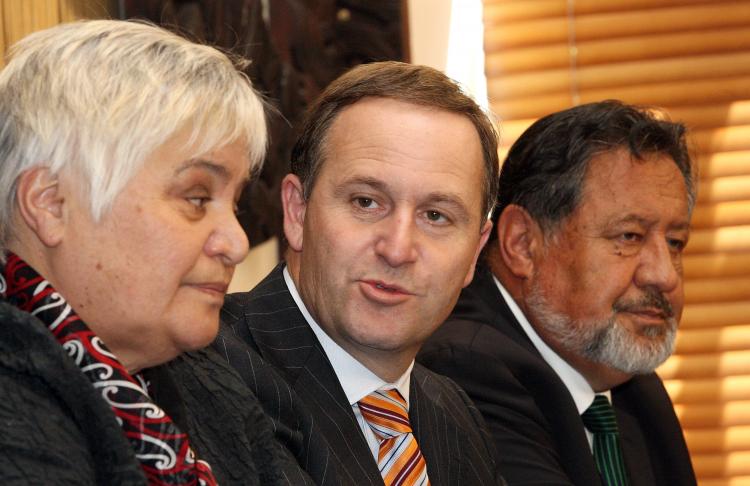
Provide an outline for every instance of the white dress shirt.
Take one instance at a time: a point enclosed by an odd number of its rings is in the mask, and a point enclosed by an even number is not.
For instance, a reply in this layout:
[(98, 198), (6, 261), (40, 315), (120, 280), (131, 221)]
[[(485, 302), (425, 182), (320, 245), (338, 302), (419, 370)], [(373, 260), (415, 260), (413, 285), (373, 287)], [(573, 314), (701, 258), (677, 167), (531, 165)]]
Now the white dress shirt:
[[(516, 319), (542, 357), (558, 375), (572, 396), (580, 416), (592, 404), (596, 394), (586, 379), (574, 368), (545, 343), (535, 330), (509, 293), (503, 286), (497, 278), (492, 276), (505, 301)], [(593, 446), (593, 435), (584, 427), (591, 448)], [(605, 395), (611, 404), (611, 392), (607, 391), (598, 393)]]
[(359, 410), (358, 401), (377, 390), (397, 389), (405, 400), (408, 408), (410, 403), (409, 398), (410, 375), (414, 364), (413, 360), (402, 376), (392, 383), (384, 381), (358, 361), (334, 341), (327, 334), (312, 317), (302, 300), (290, 275), (287, 267), (284, 267), (283, 273), (286, 284), (295, 302), (316, 336), (331, 364), (351, 406), (375, 460), (377, 463), (380, 444), (378, 439), (372, 431)]

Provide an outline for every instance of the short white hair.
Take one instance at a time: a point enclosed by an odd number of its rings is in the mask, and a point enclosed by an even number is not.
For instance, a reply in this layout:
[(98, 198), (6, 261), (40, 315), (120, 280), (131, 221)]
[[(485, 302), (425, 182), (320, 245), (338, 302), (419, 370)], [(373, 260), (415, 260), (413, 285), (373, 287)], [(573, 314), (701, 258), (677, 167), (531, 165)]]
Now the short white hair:
[(81, 178), (81, 190), (89, 200), (92, 217), (97, 221), (109, 210), (115, 198), (141, 167), (151, 153), (179, 132), (189, 130), (189, 146), (195, 148), (195, 156), (236, 141), (246, 143), (252, 172), (258, 170), (264, 158), (267, 141), (264, 102), (241, 71), (243, 60), (230, 58), (213, 47), (194, 43), (156, 26), (142, 22), (107, 20), (94, 20), (62, 24), (27, 36), (11, 48), (9, 62), (0, 74), (0, 249), (4, 249), (12, 233), (11, 223), (15, 204), (16, 182), (21, 173), (35, 166), (47, 166), (54, 173), (73, 169)]

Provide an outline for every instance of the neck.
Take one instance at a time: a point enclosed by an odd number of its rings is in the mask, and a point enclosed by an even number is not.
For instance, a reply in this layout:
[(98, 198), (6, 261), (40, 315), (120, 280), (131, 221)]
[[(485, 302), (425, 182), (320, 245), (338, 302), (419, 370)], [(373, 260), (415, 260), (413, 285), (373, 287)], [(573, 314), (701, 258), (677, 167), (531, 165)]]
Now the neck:
[(55, 277), (54, 265), (51, 259), (55, 258), (50, 249), (46, 251), (33, 244), (24, 244), (18, 240), (8, 244), (8, 250), (14, 253), (50, 284), (52, 288), (62, 296), (78, 316), (93, 333), (102, 340), (112, 354), (116, 356), (118, 360), (129, 373), (133, 374), (148, 366), (142, 362), (143, 358), (141, 351), (127, 347), (106, 335), (96, 321), (88, 316), (85, 308), (81, 309), (68, 299), (68, 293), (65, 287)]
[(597, 393), (609, 390), (626, 382), (632, 378), (632, 375), (614, 369), (608, 366), (583, 359), (576, 356), (570, 357), (564, 356), (565, 359), (584, 376), (594, 391)]
[[(493, 248), (486, 252), (483, 266), (488, 269), (493, 276), (498, 279), (503, 286), (509, 293), (514, 300), (523, 308), (524, 297), (523, 294), (523, 287), (524, 279), (515, 275), (505, 264), (499, 254), (498, 248)], [(523, 309), (525, 314), (526, 309)]]
[(402, 350), (396, 351), (386, 351), (369, 348), (364, 352), (357, 352), (361, 350), (350, 347), (346, 347), (337, 342), (344, 349), (373, 373), (381, 379), (389, 383), (397, 381), (407, 370), (413, 361), (416, 355), (416, 350), (412, 353), (406, 353)]
[(604, 364), (591, 361), (570, 350), (563, 346), (547, 331), (543, 325), (538, 325), (534, 317), (534, 313), (527, 304), (528, 295), (530, 289), (528, 280), (515, 275), (504, 263), (496, 251), (488, 252), (486, 263), (492, 273), (502, 284), (520, 308), (539, 337), (556, 353), (583, 376), (596, 393), (609, 390), (631, 379), (633, 375), (622, 372)]
[(530, 321), (536, 332), (545, 342), (549, 347), (584, 377), (594, 391), (597, 393), (609, 390), (631, 379), (632, 375), (620, 371), (598, 362), (591, 361), (564, 347), (559, 345), (557, 341), (549, 337), (543, 328), (536, 326)]
[[(347, 340), (343, 337), (329, 331), (314, 310), (305, 304), (307, 310), (323, 332), (340, 347), (378, 377), (387, 382), (394, 382), (404, 374), (416, 357), (419, 347), (405, 349), (387, 350), (364, 346), (358, 343)], [(285, 259), (289, 273), (294, 284), (303, 301), (305, 300), (302, 294), (299, 275), (299, 254), (288, 250), (285, 255)]]

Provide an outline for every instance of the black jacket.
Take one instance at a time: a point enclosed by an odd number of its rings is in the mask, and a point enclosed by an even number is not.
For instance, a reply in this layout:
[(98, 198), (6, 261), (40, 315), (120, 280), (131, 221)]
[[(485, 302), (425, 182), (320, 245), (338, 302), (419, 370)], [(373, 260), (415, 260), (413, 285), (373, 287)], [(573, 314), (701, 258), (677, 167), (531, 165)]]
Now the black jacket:
[[(124, 436), (112, 410), (42, 323), (37, 319), (0, 300), (0, 483), (7, 485), (69, 484), (74, 485), (145, 485), (146, 481), (132, 448)], [(144, 374), (152, 383), (155, 399), (187, 434), (198, 457), (209, 462), (220, 485), (301, 484), (287, 480), (290, 475), (302, 474), (293, 458), (274, 439), (272, 425), (255, 398), (225, 361), (210, 351), (201, 351), (183, 356), (167, 364), (148, 370)]]
[[(495, 441), (501, 469), (509, 485), (566, 485), (595, 486), (601, 484), (582, 422), (570, 393), (553, 369), (545, 362), (512, 314), (487, 269), (478, 268), (474, 281), (463, 291), (451, 316), (424, 346), (418, 358), (424, 365), (455, 380), (469, 395), (483, 414)], [(659, 378), (653, 373), (636, 377), (611, 391), (631, 486), (695, 485), (696, 481), (682, 432), (670, 400)]]

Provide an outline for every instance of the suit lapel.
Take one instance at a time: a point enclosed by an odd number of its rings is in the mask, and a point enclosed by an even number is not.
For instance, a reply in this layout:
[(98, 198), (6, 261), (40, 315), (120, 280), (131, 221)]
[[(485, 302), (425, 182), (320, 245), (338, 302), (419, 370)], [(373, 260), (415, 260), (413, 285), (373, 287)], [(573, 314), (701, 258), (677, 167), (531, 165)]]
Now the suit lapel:
[[(575, 484), (598, 485), (602, 483), (596, 467), (580, 416), (569, 391), (556, 373), (545, 361), (514, 316), (496, 285), (489, 270), (482, 268), (477, 270), (474, 282), (466, 289), (471, 295), (467, 306), (476, 316), (457, 314), (457, 318), (467, 318), (482, 322), (486, 322), (511, 339), (524, 350), (514, 352), (518, 359), (512, 371), (535, 397), (546, 397), (542, 400), (536, 400), (537, 406), (547, 421), (561, 464)], [(502, 455), (502, 449), (497, 453)]]
[(513, 314), (497, 286), (490, 271), (483, 267), (478, 267), (476, 273), (474, 281), (464, 291), (470, 298), (461, 298), (454, 311), (453, 316), (478, 322), (486, 322), (503, 333), (528, 351), (542, 359), (537, 350)]
[[(367, 485), (383, 485), (376, 463), (360, 429), (342, 388), (321, 346), (293, 299), (287, 287), (282, 274), (283, 266), (279, 266), (257, 288), (260, 292), (256, 297), (265, 301), (253, 307), (261, 310), (246, 318), (254, 324), (251, 330), (262, 357), (282, 369), (293, 389), (314, 416), (317, 428), (327, 440), (332, 456), (343, 478), (348, 484)], [(315, 443), (308, 447), (317, 447)]]
[(643, 485), (655, 485), (657, 484), (653, 476), (651, 462), (649, 457), (647, 444), (639, 425), (638, 420), (627, 411), (616, 409), (616, 413), (619, 436), (626, 468), (630, 484)]
[(645, 485), (671, 484), (680, 485), (695, 485), (695, 477), (681, 429), (674, 412), (673, 406), (660, 380), (655, 373), (637, 376), (612, 390), (612, 396), (622, 440), (623, 453), (632, 484)]
[(448, 420), (444, 410), (426, 391), (421, 380), (430, 378), (425, 376), (420, 376), (416, 371), (412, 373), (410, 384), (410, 396), (409, 417), (413, 432), (427, 465), (428, 475), (431, 485), (435, 486), (460, 484), (460, 478), (451, 476), (452, 471), (457, 474), (460, 470), (460, 465), (453, 463), (458, 461), (460, 446), (458, 442), (460, 435), (452, 420)]
[[(676, 484), (691, 484), (692, 471), (689, 467), (672, 470), (674, 464), (689, 464), (688, 454), (683, 441), (675, 441), (675, 437), (682, 439), (681, 431), (673, 418), (674, 413), (667, 398), (653, 399), (667, 395), (654, 390), (662, 386), (651, 382), (658, 379), (654, 374), (636, 377), (612, 391), (626, 467), (632, 484), (646, 485), (660, 484), (668, 479)], [(538, 406), (548, 421), (562, 464), (575, 484), (599, 485), (601, 481), (585, 433), (574, 403), (567, 389), (551, 367), (547, 365), (517, 321), (502, 297), (489, 272), (481, 272), (483, 281), (478, 282), (474, 298), (481, 300), (481, 305), (494, 314), (491, 324), (531, 353), (528, 366), (522, 364), (514, 372), (539, 379), (525, 379), (526, 384), (535, 396), (549, 397), (549, 400), (538, 401)], [(656, 478), (653, 472), (669, 471), (664, 478)], [(640, 423), (651, 417), (658, 417), (654, 423)], [(663, 441), (658, 447), (653, 447), (652, 442)], [(657, 454), (655, 459), (649, 454)]]
[[(351, 407), (341, 386), (327, 358), (317, 342), (293, 387), (315, 415), (319, 429), (327, 439), (334, 455), (351, 480), (350, 484), (363, 484), (382, 485), (382, 479), (376, 463), (360, 429)], [(315, 338), (310, 330), (311, 338)]]

